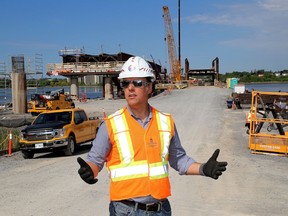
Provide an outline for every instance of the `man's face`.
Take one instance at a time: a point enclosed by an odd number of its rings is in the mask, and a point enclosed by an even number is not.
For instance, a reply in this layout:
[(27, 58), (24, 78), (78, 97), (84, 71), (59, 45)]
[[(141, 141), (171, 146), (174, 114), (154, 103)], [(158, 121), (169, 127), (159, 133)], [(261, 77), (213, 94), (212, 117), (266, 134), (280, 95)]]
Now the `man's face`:
[(123, 79), (121, 83), (122, 85), (123, 91), (124, 89), (125, 98), (127, 101), (128, 105), (132, 108), (137, 108), (137, 106), (141, 106), (142, 105), (147, 104), (147, 103), (149, 96), (149, 95), (152, 91), (152, 87), (151, 83), (149, 84), (146, 80), (146, 78), (125, 78), (127, 79)]

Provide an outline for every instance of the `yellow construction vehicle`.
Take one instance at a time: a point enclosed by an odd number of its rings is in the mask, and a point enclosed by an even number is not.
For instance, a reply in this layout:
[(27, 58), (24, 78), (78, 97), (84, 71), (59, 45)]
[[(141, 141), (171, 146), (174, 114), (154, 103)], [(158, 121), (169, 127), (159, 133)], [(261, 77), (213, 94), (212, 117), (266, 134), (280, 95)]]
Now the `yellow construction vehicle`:
[(249, 130), (249, 144), (248, 146), (252, 153), (269, 154), (275, 154), (288, 157), (288, 93), (280, 92), (270, 92), (252, 91), (252, 99), (250, 113), (246, 116), (248, 117), (247, 121), (249, 122), (248, 126)]
[(31, 95), (31, 99), (28, 103), (28, 112), (30, 112), (33, 116), (37, 116), (38, 114), (47, 110), (55, 110), (64, 109), (75, 108), (75, 105), (72, 98), (68, 95), (64, 93), (64, 89), (60, 89), (55, 91), (50, 92), (46, 92), (46, 94), (33, 94)]

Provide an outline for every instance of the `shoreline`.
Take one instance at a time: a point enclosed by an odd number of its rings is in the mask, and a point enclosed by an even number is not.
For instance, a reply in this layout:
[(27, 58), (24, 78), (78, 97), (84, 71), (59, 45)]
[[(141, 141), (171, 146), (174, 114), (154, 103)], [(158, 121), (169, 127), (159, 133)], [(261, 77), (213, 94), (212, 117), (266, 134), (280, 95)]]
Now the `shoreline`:
[(269, 81), (265, 82), (257, 82), (243, 83), (241, 82), (237, 84), (288, 84), (288, 82), (284, 82), (274, 81)]

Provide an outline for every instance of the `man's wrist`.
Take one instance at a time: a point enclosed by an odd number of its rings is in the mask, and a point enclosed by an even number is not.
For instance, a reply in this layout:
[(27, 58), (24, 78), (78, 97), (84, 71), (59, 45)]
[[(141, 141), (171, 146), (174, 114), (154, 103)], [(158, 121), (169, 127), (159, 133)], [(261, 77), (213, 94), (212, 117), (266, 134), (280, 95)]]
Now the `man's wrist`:
[(202, 163), (199, 168), (199, 174), (203, 176), (206, 176), (203, 170), (205, 163)]

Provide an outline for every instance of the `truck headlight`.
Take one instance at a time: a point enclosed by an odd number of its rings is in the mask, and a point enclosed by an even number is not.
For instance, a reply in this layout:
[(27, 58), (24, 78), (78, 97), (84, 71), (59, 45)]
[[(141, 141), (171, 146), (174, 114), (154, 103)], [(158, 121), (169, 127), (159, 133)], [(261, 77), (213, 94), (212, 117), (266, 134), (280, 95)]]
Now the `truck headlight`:
[(63, 128), (59, 129), (54, 129), (54, 133), (55, 137), (63, 137), (65, 135), (65, 131), (67, 131)]
[(25, 132), (21, 132), (20, 137), (21, 140), (25, 140), (26, 138), (26, 133)]

